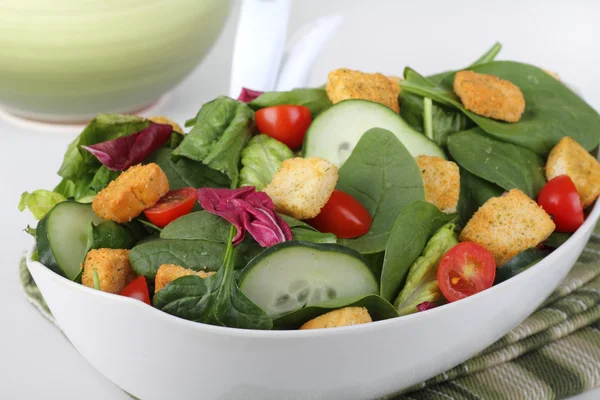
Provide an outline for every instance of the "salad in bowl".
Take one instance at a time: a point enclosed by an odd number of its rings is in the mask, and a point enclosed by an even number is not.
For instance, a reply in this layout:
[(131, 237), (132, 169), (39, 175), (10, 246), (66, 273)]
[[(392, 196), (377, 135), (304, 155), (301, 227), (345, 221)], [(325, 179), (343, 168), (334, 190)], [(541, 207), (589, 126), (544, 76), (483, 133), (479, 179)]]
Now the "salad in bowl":
[(53, 191), (39, 190), (23, 194), (19, 209), (29, 208), (39, 220), (37, 227), (27, 229), (35, 238), (36, 250), (32, 258), (63, 277), (93, 289), (140, 300), (168, 314), (199, 323), (246, 329), (304, 330), (362, 324), (423, 312), (480, 293), (532, 267), (568, 239), (584, 222), (587, 211), (600, 194), (600, 164), (590, 152), (599, 145), (600, 116), (554, 74), (534, 66), (510, 61), (495, 61), (498, 44), (467, 68), (426, 77), (407, 67), (401, 78), (340, 68), (331, 72), (324, 87), (262, 93), (245, 88), (238, 99), (221, 96), (203, 105), (197, 115), (184, 123), (189, 133), (165, 117), (149, 118), (110, 114), (98, 115), (69, 146), (58, 173), (63, 179)]
[(40, 222), (26, 229), (35, 239), (26, 264), (59, 326), (79, 353), (106, 377), (131, 394), (144, 399), (231, 398), (258, 399), (327, 398), (364, 399), (385, 396), (435, 376), (482, 351), (531, 314), (566, 275), (580, 255), (600, 215), (600, 166), (596, 159), (600, 115), (553, 74), (530, 64), (494, 60), (501, 46), (496, 45), (468, 67), (426, 77), (407, 67), (401, 77), (343, 69), (332, 70), (324, 87), (261, 93), (245, 88), (238, 99), (219, 97), (207, 103), (183, 127), (163, 117), (147, 119), (128, 115), (98, 115), (68, 147), (58, 174), (62, 179), (56, 188), (23, 194), (19, 209), (29, 208)]

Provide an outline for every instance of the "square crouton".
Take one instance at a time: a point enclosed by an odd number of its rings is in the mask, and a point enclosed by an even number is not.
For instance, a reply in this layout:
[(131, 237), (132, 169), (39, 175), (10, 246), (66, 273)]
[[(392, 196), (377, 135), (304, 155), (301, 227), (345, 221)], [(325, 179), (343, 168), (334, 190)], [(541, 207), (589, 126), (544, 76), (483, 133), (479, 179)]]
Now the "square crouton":
[(217, 272), (211, 271), (196, 271), (172, 264), (162, 264), (157, 271), (155, 279), (155, 293), (162, 289), (166, 285), (172, 281), (183, 276), (196, 275), (203, 279), (209, 277)]
[(365, 307), (345, 307), (343, 308), (334, 310), (326, 313), (306, 322), (299, 328), (300, 330), (313, 329), (331, 328), (369, 323), (373, 321), (368, 311)]
[(286, 159), (275, 174), (270, 184), (264, 190), (274, 203), (277, 211), (301, 220), (316, 217), (329, 199), (337, 183), (338, 177), (338, 168), (333, 164), (318, 157)]
[(485, 202), (467, 223), (460, 235), (460, 241), (469, 241), (477, 243), (491, 252), (494, 257), (497, 267), (501, 266), (517, 254), (542, 242), (554, 231), (555, 227), (551, 217), (534, 201), (522, 192), (513, 188), (506, 196), (492, 198)]
[(492, 75), (478, 73), (471, 71), (460, 71), (456, 73), (454, 80), (454, 91), (460, 98), (465, 108), (474, 113), (486, 117), (509, 122), (518, 122), (520, 119), (525, 109), (525, 100), (520, 88), (508, 80), (504, 80)]
[(576, 141), (569, 137), (564, 137), (559, 142), (550, 152), (546, 165), (546, 176), (548, 180), (561, 175), (568, 175), (575, 185), (581, 199), (582, 205), (585, 208), (593, 204), (600, 194), (600, 163), (580, 145)]
[(111, 293), (120, 294), (123, 290), (136, 276), (129, 262), (129, 250), (119, 249), (111, 249), (103, 248), (101, 249), (94, 249), (89, 251), (86, 256), (83, 265), (82, 284), (89, 287), (95, 287), (94, 282), (94, 271), (96, 272), (100, 287), (100, 290)]
[(97, 194), (93, 201), (92, 206), (95, 213), (102, 219), (115, 221), (120, 223), (124, 223), (130, 221), (152, 206), (169, 191), (169, 185), (168, 180), (163, 170), (156, 163), (151, 163), (146, 165), (138, 165), (130, 167), (104, 189)]
[(334, 104), (347, 99), (361, 99), (368, 100), (382, 104), (392, 109), (397, 113), (400, 111), (398, 97), (401, 88), (389, 78), (379, 73), (370, 74), (343, 68), (329, 72), (328, 81), (326, 85), (326, 90), (329, 98)]
[(426, 201), (436, 206), (444, 213), (452, 213), (456, 212), (460, 191), (460, 175), (458, 166), (456, 163), (434, 156), (421, 155), (415, 158), (423, 179)]

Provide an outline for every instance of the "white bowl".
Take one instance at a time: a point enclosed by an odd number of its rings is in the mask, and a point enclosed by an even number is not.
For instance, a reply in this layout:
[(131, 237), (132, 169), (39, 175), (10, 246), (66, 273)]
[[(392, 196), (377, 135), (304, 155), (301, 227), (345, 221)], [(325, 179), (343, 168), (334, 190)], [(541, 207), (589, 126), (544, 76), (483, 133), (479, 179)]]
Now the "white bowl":
[(564, 244), (536, 265), (515, 277), (474, 296), (424, 312), (369, 324), (332, 329), (301, 331), (257, 331), (226, 328), (191, 322), (164, 313), (137, 300), (102, 292), (71, 282), (31, 259), (31, 251), (28, 255), (27, 265), (56, 320), (72, 344), (97, 370), (124, 390), (142, 399), (367, 399), (387, 395), (432, 377), (470, 358), (500, 338), (534, 311), (568, 273), (586, 245), (600, 214), (600, 205), (596, 204), (582, 227)]

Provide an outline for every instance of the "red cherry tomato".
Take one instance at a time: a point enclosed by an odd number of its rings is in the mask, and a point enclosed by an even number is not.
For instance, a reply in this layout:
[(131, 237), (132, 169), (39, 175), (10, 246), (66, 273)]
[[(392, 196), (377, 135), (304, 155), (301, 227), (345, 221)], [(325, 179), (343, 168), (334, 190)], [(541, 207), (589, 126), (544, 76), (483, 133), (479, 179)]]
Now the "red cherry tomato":
[(163, 197), (152, 207), (145, 211), (145, 215), (150, 222), (159, 227), (162, 228), (174, 220), (191, 212), (197, 199), (196, 194), (196, 189), (189, 187), (169, 191), (164, 197)]
[(137, 299), (146, 303), (150, 305), (150, 300), (148, 288), (146, 282), (145, 276), (139, 276), (128, 284), (122, 291), (121, 295), (132, 298)]
[(454, 246), (443, 256), (438, 268), (437, 277), (440, 289), (445, 298), (450, 302), (456, 301), (480, 292), (491, 287), (494, 281), (496, 273), (496, 267), (494, 257), (487, 249), (473, 242), (463, 242)]
[(363, 235), (369, 231), (372, 221), (372, 217), (362, 204), (349, 194), (336, 189), (332, 194), (328, 201), (316, 217), (307, 221), (312, 226), (321, 232), (334, 234), (340, 238), (354, 238)]
[(552, 216), (558, 232), (574, 232), (584, 223), (584, 215), (580, 197), (572, 180), (566, 175), (561, 175), (552, 179), (543, 187), (538, 196), (537, 202), (546, 212)]
[(294, 150), (298, 148), (302, 145), (306, 131), (310, 125), (312, 120), (310, 109), (304, 106), (280, 105), (263, 108), (256, 112), (255, 117), (257, 125), (259, 131), (286, 144), (290, 149)]

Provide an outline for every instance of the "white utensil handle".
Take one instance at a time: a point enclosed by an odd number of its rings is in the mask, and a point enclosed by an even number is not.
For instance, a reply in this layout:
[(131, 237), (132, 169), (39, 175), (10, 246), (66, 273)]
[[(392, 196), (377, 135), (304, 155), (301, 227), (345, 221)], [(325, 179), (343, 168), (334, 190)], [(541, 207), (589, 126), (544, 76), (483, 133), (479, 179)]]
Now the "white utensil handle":
[(236, 98), (243, 87), (255, 90), (266, 91), (274, 89), (279, 70), (285, 44), (291, 4), (291, 0), (242, 0), (234, 48), (230, 87), (230, 96)]
[(276, 87), (276, 91), (284, 91), (307, 86), (311, 70), (317, 57), (324, 46), (330, 38), (337, 30), (344, 17), (337, 15), (331, 16), (325, 16), (313, 22), (308, 24), (296, 32), (290, 42), (279, 76)]

